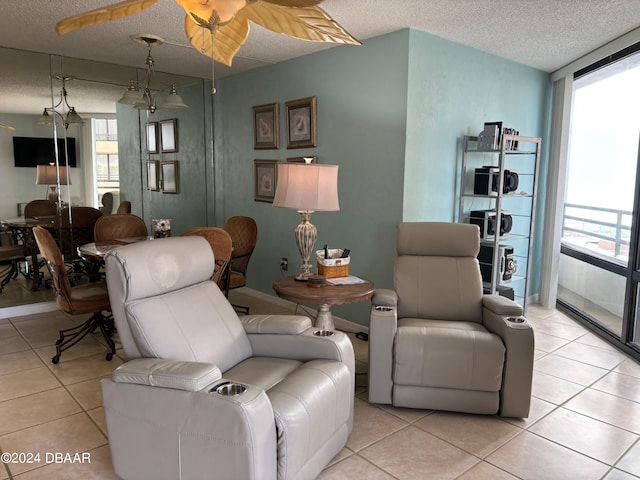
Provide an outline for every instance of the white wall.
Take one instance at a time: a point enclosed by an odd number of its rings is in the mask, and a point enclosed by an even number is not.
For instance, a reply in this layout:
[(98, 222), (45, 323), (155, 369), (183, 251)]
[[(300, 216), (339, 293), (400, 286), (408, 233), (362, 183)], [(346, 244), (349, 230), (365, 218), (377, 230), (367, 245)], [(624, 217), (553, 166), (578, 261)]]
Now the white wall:
[[(34, 137), (53, 137), (52, 125), (37, 125), (38, 115), (23, 115), (1, 114), (0, 118), (1, 122), (15, 127), (15, 131), (0, 128), (0, 190), (2, 194), (0, 198), (0, 218), (15, 218), (17, 214), (17, 203), (25, 203), (35, 199), (45, 199), (49, 187), (35, 184), (36, 172), (35, 168), (14, 167), (13, 136)], [(89, 128), (71, 126), (67, 132), (68, 136), (75, 137), (78, 157), (78, 167), (70, 169), (72, 186), (62, 187), (62, 196), (66, 201), (68, 188), (72, 204), (87, 204), (85, 198), (85, 185), (84, 166), (87, 161), (82, 145), (83, 139), (81, 128)]]

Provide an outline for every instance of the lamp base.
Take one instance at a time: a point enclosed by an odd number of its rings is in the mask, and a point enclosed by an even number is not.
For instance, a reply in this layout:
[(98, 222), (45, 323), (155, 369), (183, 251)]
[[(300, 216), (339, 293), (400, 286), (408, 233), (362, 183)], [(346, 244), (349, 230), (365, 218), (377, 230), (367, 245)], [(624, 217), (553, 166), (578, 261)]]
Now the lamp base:
[(59, 195), (57, 191), (56, 190), (56, 186), (50, 186), (50, 190), (51, 190), (48, 195), (48, 200), (57, 203), (59, 198)]
[(299, 211), (302, 219), (301, 223), (295, 228), (295, 234), (296, 244), (303, 261), (300, 272), (293, 278), (298, 281), (307, 281), (313, 274), (311, 271), (312, 266), (309, 262), (317, 237), (317, 230), (315, 226), (309, 222), (310, 217), (313, 211)]

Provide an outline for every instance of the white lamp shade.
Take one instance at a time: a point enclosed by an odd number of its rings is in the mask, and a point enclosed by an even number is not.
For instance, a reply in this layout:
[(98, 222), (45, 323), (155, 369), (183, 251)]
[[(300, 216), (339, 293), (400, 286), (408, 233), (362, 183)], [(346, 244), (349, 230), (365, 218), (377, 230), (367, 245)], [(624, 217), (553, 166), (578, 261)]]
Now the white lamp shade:
[[(58, 185), (58, 177), (55, 165), (38, 165), (37, 170), (36, 185)], [(61, 185), (71, 184), (68, 169), (65, 165), (58, 168), (60, 174), (59, 183)]]
[(337, 189), (338, 165), (305, 164), (295, 163), (279, 163), (277, 174), (277, 185), (273, 205), (275, 207), (287, 208), (300, 211), (339, 211), (338, 187)]

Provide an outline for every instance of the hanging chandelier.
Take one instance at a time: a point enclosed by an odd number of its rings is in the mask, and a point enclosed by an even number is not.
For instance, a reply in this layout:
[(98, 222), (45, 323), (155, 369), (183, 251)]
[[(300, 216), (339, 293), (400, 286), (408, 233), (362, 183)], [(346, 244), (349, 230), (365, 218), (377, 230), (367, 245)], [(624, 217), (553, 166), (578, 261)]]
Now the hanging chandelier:
[(45, 107), (42, 114), (39, 118), (37, 122), (40, 125), (48, 125), (54, 123), (54, 120), (61, 119), (66, 130), (71, 125), (84, 125), (84, 121), (77, 113), (74, 107), (69, 105), (67, 95), (66, 83), (75, 79), (75, 77), (62, 74), (56, 74), (52, 77), (62, 82), (62, 87), (60, 93), (60, 100), (52, 107)]
[(160, 45), (165, 42), (161, 37), (149, 34), (139, 34), (130, 36), (134, 40), (147, 45), (148, 53), (145, 61), (146, 69), (145, 75), (142, 81), (131, 80), (129, 85), (123, 96), (118, 101), (118, 103), (127, 104), (131, 104), (134, 108), (147, 111), (152, 114), (158, 109), (183, 109), (188, 107), (176, 90), (175, 84), (172, 85), (169, 92), (161, 104), (157, 105), (150, 88), (152, 77), (154, 73), (155, 62), (151, 54), (152, 45)]

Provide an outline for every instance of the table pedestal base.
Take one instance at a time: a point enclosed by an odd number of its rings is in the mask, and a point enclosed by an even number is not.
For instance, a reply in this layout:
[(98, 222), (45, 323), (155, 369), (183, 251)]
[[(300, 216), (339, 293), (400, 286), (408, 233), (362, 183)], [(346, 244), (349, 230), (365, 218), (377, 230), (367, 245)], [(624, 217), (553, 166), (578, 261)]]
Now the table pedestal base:
[(318, 311), (314, 324), (315, 327), (321, 329), (321, 330), (334, 331), (335, 328), (332, 314), (330, 310), (330, 305), (326, 304), (321, 304)]

